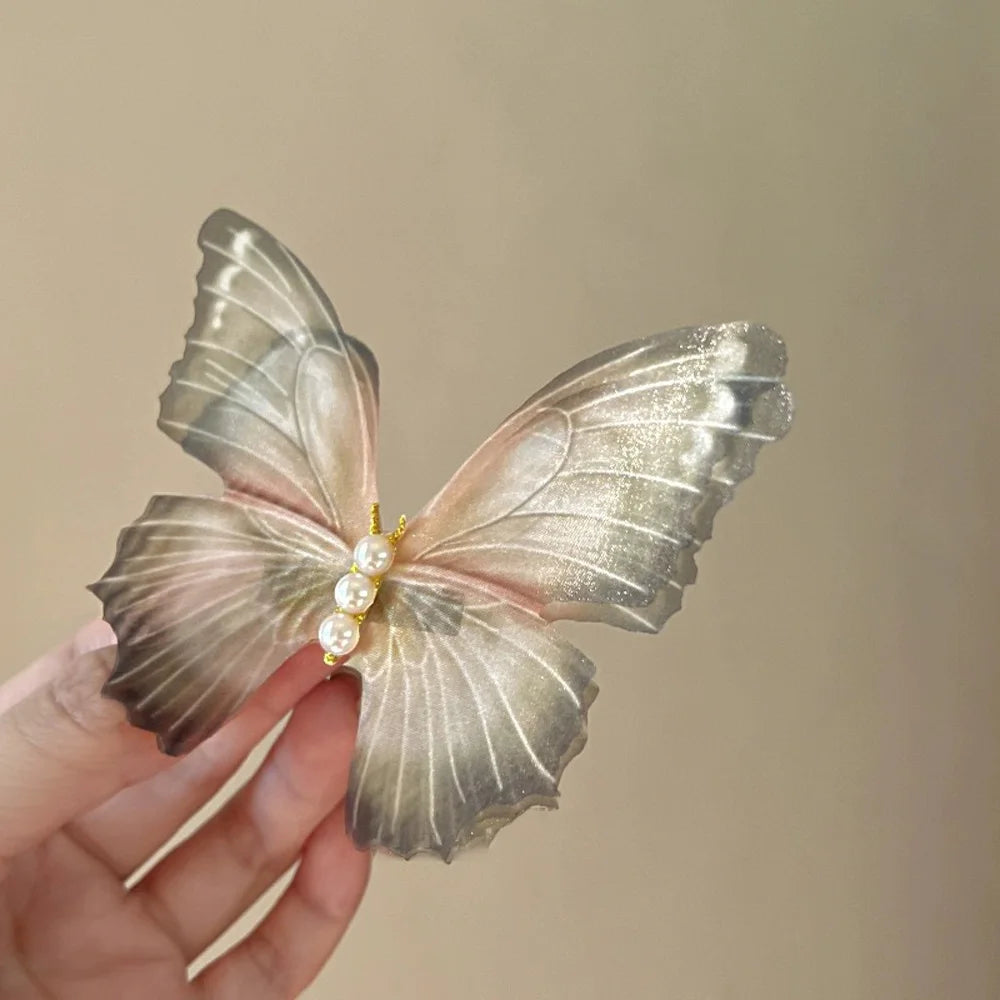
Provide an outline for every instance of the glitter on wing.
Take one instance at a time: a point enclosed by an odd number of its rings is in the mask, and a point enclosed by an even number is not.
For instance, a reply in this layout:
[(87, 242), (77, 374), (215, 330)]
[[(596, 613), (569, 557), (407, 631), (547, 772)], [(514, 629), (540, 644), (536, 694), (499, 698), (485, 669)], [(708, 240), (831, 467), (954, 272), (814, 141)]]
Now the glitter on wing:
[(141, 518), (122, 532), (114, 562), (94, 589), (119, 640), (118, 663), (105, 691), (125, 704), (132, 723), (154, 731), (166, 752), (185, 753), (217, 729), (288, 656), (318, 637), (321, 622), (348, 615), (336, 602), (366, 605), (343, 632), (355, 652), (346, 665), (363, 679), (361, 714), (347, 810), (347, 823), (358, 846), (381, 846), (406, 858), (423, 850), (449, 860), (466, 844), (487, 841), (531, 805), (555, 806), (561, 771), (586, 742), (587, 711), (596, 694), (593, 665), (549, 624), (557, 618), (596, 620), (633, 630), (656, 632), (680, 605), (683, 589), (695, 579), (694, 555), (711, 533), (714, 516), (748, 474), (762, 445), (785, 434), (793, 411), (783, 380), (786, 358), (782, 341), (767, 328), (739, 322), (678, 330), (608, 349), (557, 377), (507, 419), (411, 524), (394, 549), (391, 569), (345, 579), (372, 524), (379, 370), (369, 349), (343, 332), (330, 301), (297, 257), (260, 227), (225, 209), (208, 218), (198, 238), (203, 252), (193, 326), (161, 400), (160, 428), (221, 475), (227, 489), (222, 499), (155, 497)]
[(744, 322), (664, 333), (605, 351), (557, 377), (506, 420), (415, 520), (402, 543), (399, 558), (456, 570), (501, 584), (538, 603), (545, 617), (596, 620), (639, 631), (657, 631), (680, 605), (682, 589), (695, 580), (694, 553), (711, 534), (714, 515), (751, 471), (759, 448), (785, 434), (792, 418), (791, 397), (781, 381), (786, 361), (784, 345), (773, 331)]

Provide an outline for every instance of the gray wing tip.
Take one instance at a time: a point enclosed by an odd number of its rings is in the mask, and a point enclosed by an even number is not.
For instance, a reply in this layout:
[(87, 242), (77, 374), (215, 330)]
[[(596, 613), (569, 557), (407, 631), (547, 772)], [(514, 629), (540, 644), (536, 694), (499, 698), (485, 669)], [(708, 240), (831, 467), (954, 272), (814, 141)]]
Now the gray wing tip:
[(199, 247), (204, 247), (204, 243), (212, 241), (213, 237), (232, 228), (242, 228), (261, 229), (261, 227), (245, 216), (234, 210), (224, 206), (216, 209), (209, 214), (200, 227), (197, 239)]
[(726, 329), (739, 333), (748, 338), (773, 345), (784, 352), (785, 346), (784, 339), (768, 324), (757, 320), (742, 319), (723, 322), (714, 326), (719, 329)]
[(733, 333), (752, 349), (748, 361), (750, 367), (762, 369), (761, 374), (767, 374), (778, 378), (785, 374), (788, 360), (788, 353), (785, 341), (775, 330), (766, 324), (747, 320), (743, 320), (722, 324), (715, 329)]
[(163, 723), (155, 720), (150, 714), (139, 707), (137, 699), (127, 691), (119, 692), (113, 684), (114, 674), (101, 689), (101, 695), (117, 702), (125, 708), (127, 721), (133, 727), (150, 733), (156, 737), (157, 746), (160, 752), (171, 757), (180, 757), (186, 755), (204, 740), (210, 733), (203, 731), (196, 720), (188, 727), (183, 728), (175, 733), (171, 730), (165, 732)]
[(778, 440), (787, 433), (791, 425), (795, 409), (794, 400), (788, 387), (782, 380), (787, 372), (788, 352), (784, 339), (774, 330), (765, 324), (749, 321), (738, 321), (711, 328), (718, 331), (736, 335), (748, 348), (747, 355), (733, 375), (750, 376), (753, 382), (759, 382), (759, 391), (752, 391), (752, 407), (744, 430), (753, 432), (762, 443)]
[(765, 323), (752, 320), (740, 320), (730, 322), (722, 325), (741, 331), (745, 337), (761, 343), (773, 346), (779, 354), (786, 355), (786, 346), (784, 340), (772, 327)]
[[(114, 667), (100, 689), (100, 696), (121, 704), (125, 710), (127, 722), (132, 726), (155, 735), (158, 748), (162, 753), (175, 757), (184, 755), (200, 742), (203, 737), (196, 723), (184, 731), (172, 735), (163, 733), (163, 722), (156, 721), (151, 713), (143, 708), (141, 694), (121, 684), (123, 676), (128, 671), (126, 647), (122, 643), (115, 616), (105, 612), (103, 619), (114, 632), (117, 644)], [(86, 587), (98, 597), (103, 579)]]
[(768, 415), (762, 423), (765, 427), (765, 431), (771, 441), (777, 441), (786, 435), (791, 427), (796, 409), (794, 397), (785, 383), (779, 383), (762, 398), (762, 406), (766, 404)]
[(148, 692), (127, 680), (131, 674), (127, 644), (122, 643), (112, 616), (105, 615), (104, 620), (111, 626), (119, 640), (114, 669), (101, 688), (101, 695), (117, 702), (124, 707), (128, 723), (132, 726), (155, 735), (159, 752), (172, 757), (184, 756), (213, 734), (229, 717), (229, 713), (194, 713), (179, 723), (161, 712), (162, 706), (155, 701), (149, 703)]

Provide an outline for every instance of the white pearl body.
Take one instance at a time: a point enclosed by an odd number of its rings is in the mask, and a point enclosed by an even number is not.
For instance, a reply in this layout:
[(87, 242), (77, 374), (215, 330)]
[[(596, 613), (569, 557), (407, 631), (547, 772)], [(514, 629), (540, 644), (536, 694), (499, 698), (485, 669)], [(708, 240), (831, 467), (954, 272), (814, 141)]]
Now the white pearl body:
[(320, 625), (318, 631), (318, 639), (325, 651), (336, 657), (342, 657), (351, 652), (358, 644), (360, 637), (360, 629), (357, 620), (349, 614), (338, 611), (327, 617)]
[(394, 546), (385, 535), (375, 534), (366, 537), (358, 542), (354, 550), (354, 562), (361, 574), (370, 577), (380, 577), (388, 570), (392, 563), (394, 555)]
[(352, 571), (341, 577), (335, 586), (334, 595), (338, 609), (352, 615), (358, 615), (367, 611), (374, 601), (377, 591), (376, 585), (372, 579), (362, 573)]

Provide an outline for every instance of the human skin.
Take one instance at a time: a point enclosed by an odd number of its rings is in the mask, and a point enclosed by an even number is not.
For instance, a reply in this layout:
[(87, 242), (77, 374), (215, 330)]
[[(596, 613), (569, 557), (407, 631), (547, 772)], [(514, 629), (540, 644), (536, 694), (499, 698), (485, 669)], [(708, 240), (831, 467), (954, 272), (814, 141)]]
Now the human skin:
[[(99, 693), (114, 664), (114, 638), (105, 623), (95, 622), (0, 687), (0, 995), (11, 1000), (140, 996), (154, 998), (296, 997), (312, 981), (339, 942), (364, 894), (371, 856), (356, 849), (345, 832), (343, 806), (357, 723), (357, 689), (348, 675), (326, 680), (321, 654), (312, 646), (291, 657), (222, 729), (184, 758), (167, 758), (157, 749), (154, 737), (128, 725), (122, 706)], [(198, 829), (128, 887), (126, 880), (220, 789), (254, 747), (290, 711), (291, 718), (255, 775)], [(294, 877), (272, 910), (250, 934), (189, 981), (188, 966), (283, 873), (298, 862)]]

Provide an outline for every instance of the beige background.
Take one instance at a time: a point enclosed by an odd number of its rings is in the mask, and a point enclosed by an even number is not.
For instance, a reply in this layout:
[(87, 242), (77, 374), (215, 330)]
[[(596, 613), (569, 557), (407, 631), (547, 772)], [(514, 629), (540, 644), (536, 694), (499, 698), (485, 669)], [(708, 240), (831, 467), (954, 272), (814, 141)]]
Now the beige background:
[(519, 820), (490, 850), (454, 864), (378, 862), (368, 904), (309, 997), (572, 998), (976, 1000), (1000, 996), (1000, 772), (996, 521), (1000, 139), (996, 4), (922, 0), (823, 3), (539, 2), (74, 4), (4, 4), (0, 16), (0, 291), (4, 312), (2, 385), (4, 674), (13, 672), (97, 611), (83, 587), (107, 566), (116, 534), (155, 491), (214, 490), (212, 477), (155, 430), (156, 399), (191, 316), (196, 227), (220, 203), (249, 213), (293, 246), (327, 286), (349, 328), (376, 350), (383, 367), (382, 497), (388, 512), (415, 511), (500, 417), (562, 367), (613, 342), (684, 323), (743, 318), (766, 319), (788, 339), (798, 423), (720, 518), (684, 612), (656, 639), (581, 627), (571, 630), (601, 668), (589, 748), (565, 775), (563, 809)]

